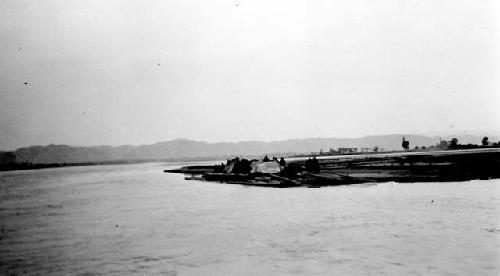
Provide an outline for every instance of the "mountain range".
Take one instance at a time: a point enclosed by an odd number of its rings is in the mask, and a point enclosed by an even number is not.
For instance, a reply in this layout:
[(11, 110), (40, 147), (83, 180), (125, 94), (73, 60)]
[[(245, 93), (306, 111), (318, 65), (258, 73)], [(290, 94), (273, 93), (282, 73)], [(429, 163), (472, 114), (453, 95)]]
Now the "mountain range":
[[(277, 155), (305, 154), (322, 150), (327, 151), (331, 148), (346, 147), (354, 147), (359, 148), (376, 146), (385, 150), (401, 150), (401, 141), (403, 136), (409, 141), (412, 148), (416, 146), (429, 146), (437, 144), (441, 138), (436, 136), (432, 137), (420, 135), (402, 134), (388, 135), (367, 136), (356, 138), (312, 138), (284, 140), (267, 142), (259, 141), (225, 142), (211, 143), (184, 139), (180, 139), (148, 145), (132, 146), (103, 146), (81, 147), (62, 145), (32, 146), (18, 149), (12, 152), (6, 152), (0, 153), (0, 162), (13, 161), (17, 163), (47, 164), (113, 162), (118, 161), (127, 161), (132, 162), (154, 160), (200, 160), (224, 158), (231, 156), (261, 156), (266, 154)], [(480, 144), (482, 137), (471, 135), (454, 136), (463, 144)], [(490, 137), (490, 141), (497, 141), (499, 137)], [(445, 140), (451, 140), (451, 137), (441, 137)]]

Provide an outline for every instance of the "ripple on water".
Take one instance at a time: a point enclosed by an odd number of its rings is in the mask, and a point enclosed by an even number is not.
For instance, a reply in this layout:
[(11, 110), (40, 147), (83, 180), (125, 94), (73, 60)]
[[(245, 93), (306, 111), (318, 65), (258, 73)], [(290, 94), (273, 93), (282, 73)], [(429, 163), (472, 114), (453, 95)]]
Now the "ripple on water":
[(312, 189), (265, 189), (184, 180), (182, 176), (162, 173), (163, 168), (148, 164), (142, 165), (66, 168), (35, 172), (10, 172), (7, 178), (0, 177), (0, 274), (153, 275), (231, 275), (308, 274), (328, 275), (332, 272), (342, 275), (379, 273), (388, 275), (427, 274), (446, 274), (479, 275), (492, 274), (499, 269), (498, 235), (500, 231), (498, 216), (500, 205), (498, 180), (451, 183), (430, 183), (361, 185)]

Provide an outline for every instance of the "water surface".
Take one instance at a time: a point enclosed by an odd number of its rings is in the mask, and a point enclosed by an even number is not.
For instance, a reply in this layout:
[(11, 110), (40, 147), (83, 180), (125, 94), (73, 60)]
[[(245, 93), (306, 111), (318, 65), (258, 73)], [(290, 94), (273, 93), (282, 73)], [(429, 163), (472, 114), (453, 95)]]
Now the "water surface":
[(162, 169), (175, 168), (159, 164), (126, 165), (57, 168), (43, 170), (0, 172), (0, 274), (85, 275), (302, 275), (380, 274), (445, 275), (497, 275), (500, 270), (500, 180), (491, 180), (445, 183), (417, 183), (405, 184), (389, 183), (331, 187), (279, 189), (233, 185), (184, 180), (182, 175), (162, 173)]

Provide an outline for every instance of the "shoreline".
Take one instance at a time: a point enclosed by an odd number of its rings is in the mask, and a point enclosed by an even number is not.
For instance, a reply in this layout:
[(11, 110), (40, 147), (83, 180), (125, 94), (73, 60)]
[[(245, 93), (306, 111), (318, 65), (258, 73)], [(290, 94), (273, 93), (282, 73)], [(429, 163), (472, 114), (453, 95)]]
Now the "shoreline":
[(321, 156), (324, 158), (317, 158), (317, 169), (308, 168), (307, 162), (311, 159), (301, 158), (287, 161), (287, 166), (278, 173), (259, 173), (237, 174), (218, 171), (217, 165), (209, 166), (187, 166), (173, 170), (163, 170), (167, 173), (180, 173), (192, 176), (185, 179), (192, 180), (198, 180), (255, 186), (277, 187), (281, 188), (290, 187), (315, 187), (356, 184), (374, 182), (437, 182), (464, 181), (476, 179), (485, 179), (500, 178), (500, 148), (482, 148), (478, 149), (465, 149), (438, 151), (412, 152), (398, 152), (361, 155)]

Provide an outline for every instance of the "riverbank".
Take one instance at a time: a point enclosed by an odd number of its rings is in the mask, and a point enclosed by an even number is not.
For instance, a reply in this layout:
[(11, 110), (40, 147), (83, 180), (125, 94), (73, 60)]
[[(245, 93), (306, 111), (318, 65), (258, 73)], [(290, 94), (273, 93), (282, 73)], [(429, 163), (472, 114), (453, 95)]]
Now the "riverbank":
[(239, 174), (219, 172), (217, 165), (211, 166), (190, 166), (172, 170), (164, 170), (169, 173), (181, 173), (192, 176), (187, 179), (214, 181), (235, 184), (280, 187), (307, 186), (312, 187), (341, 185), (372, 182), (424, 182), (463, 181), (467, 180), (500, 178), (500, 148), (481, 148), (477, 149), (415, 152), (396, 152), (364, 155), (332, 156), (315, 159), (320, 168), (312, 170), (307, 167), (308, 158), (293, 158), (288, 160), (287, 164), (280, 173)]

